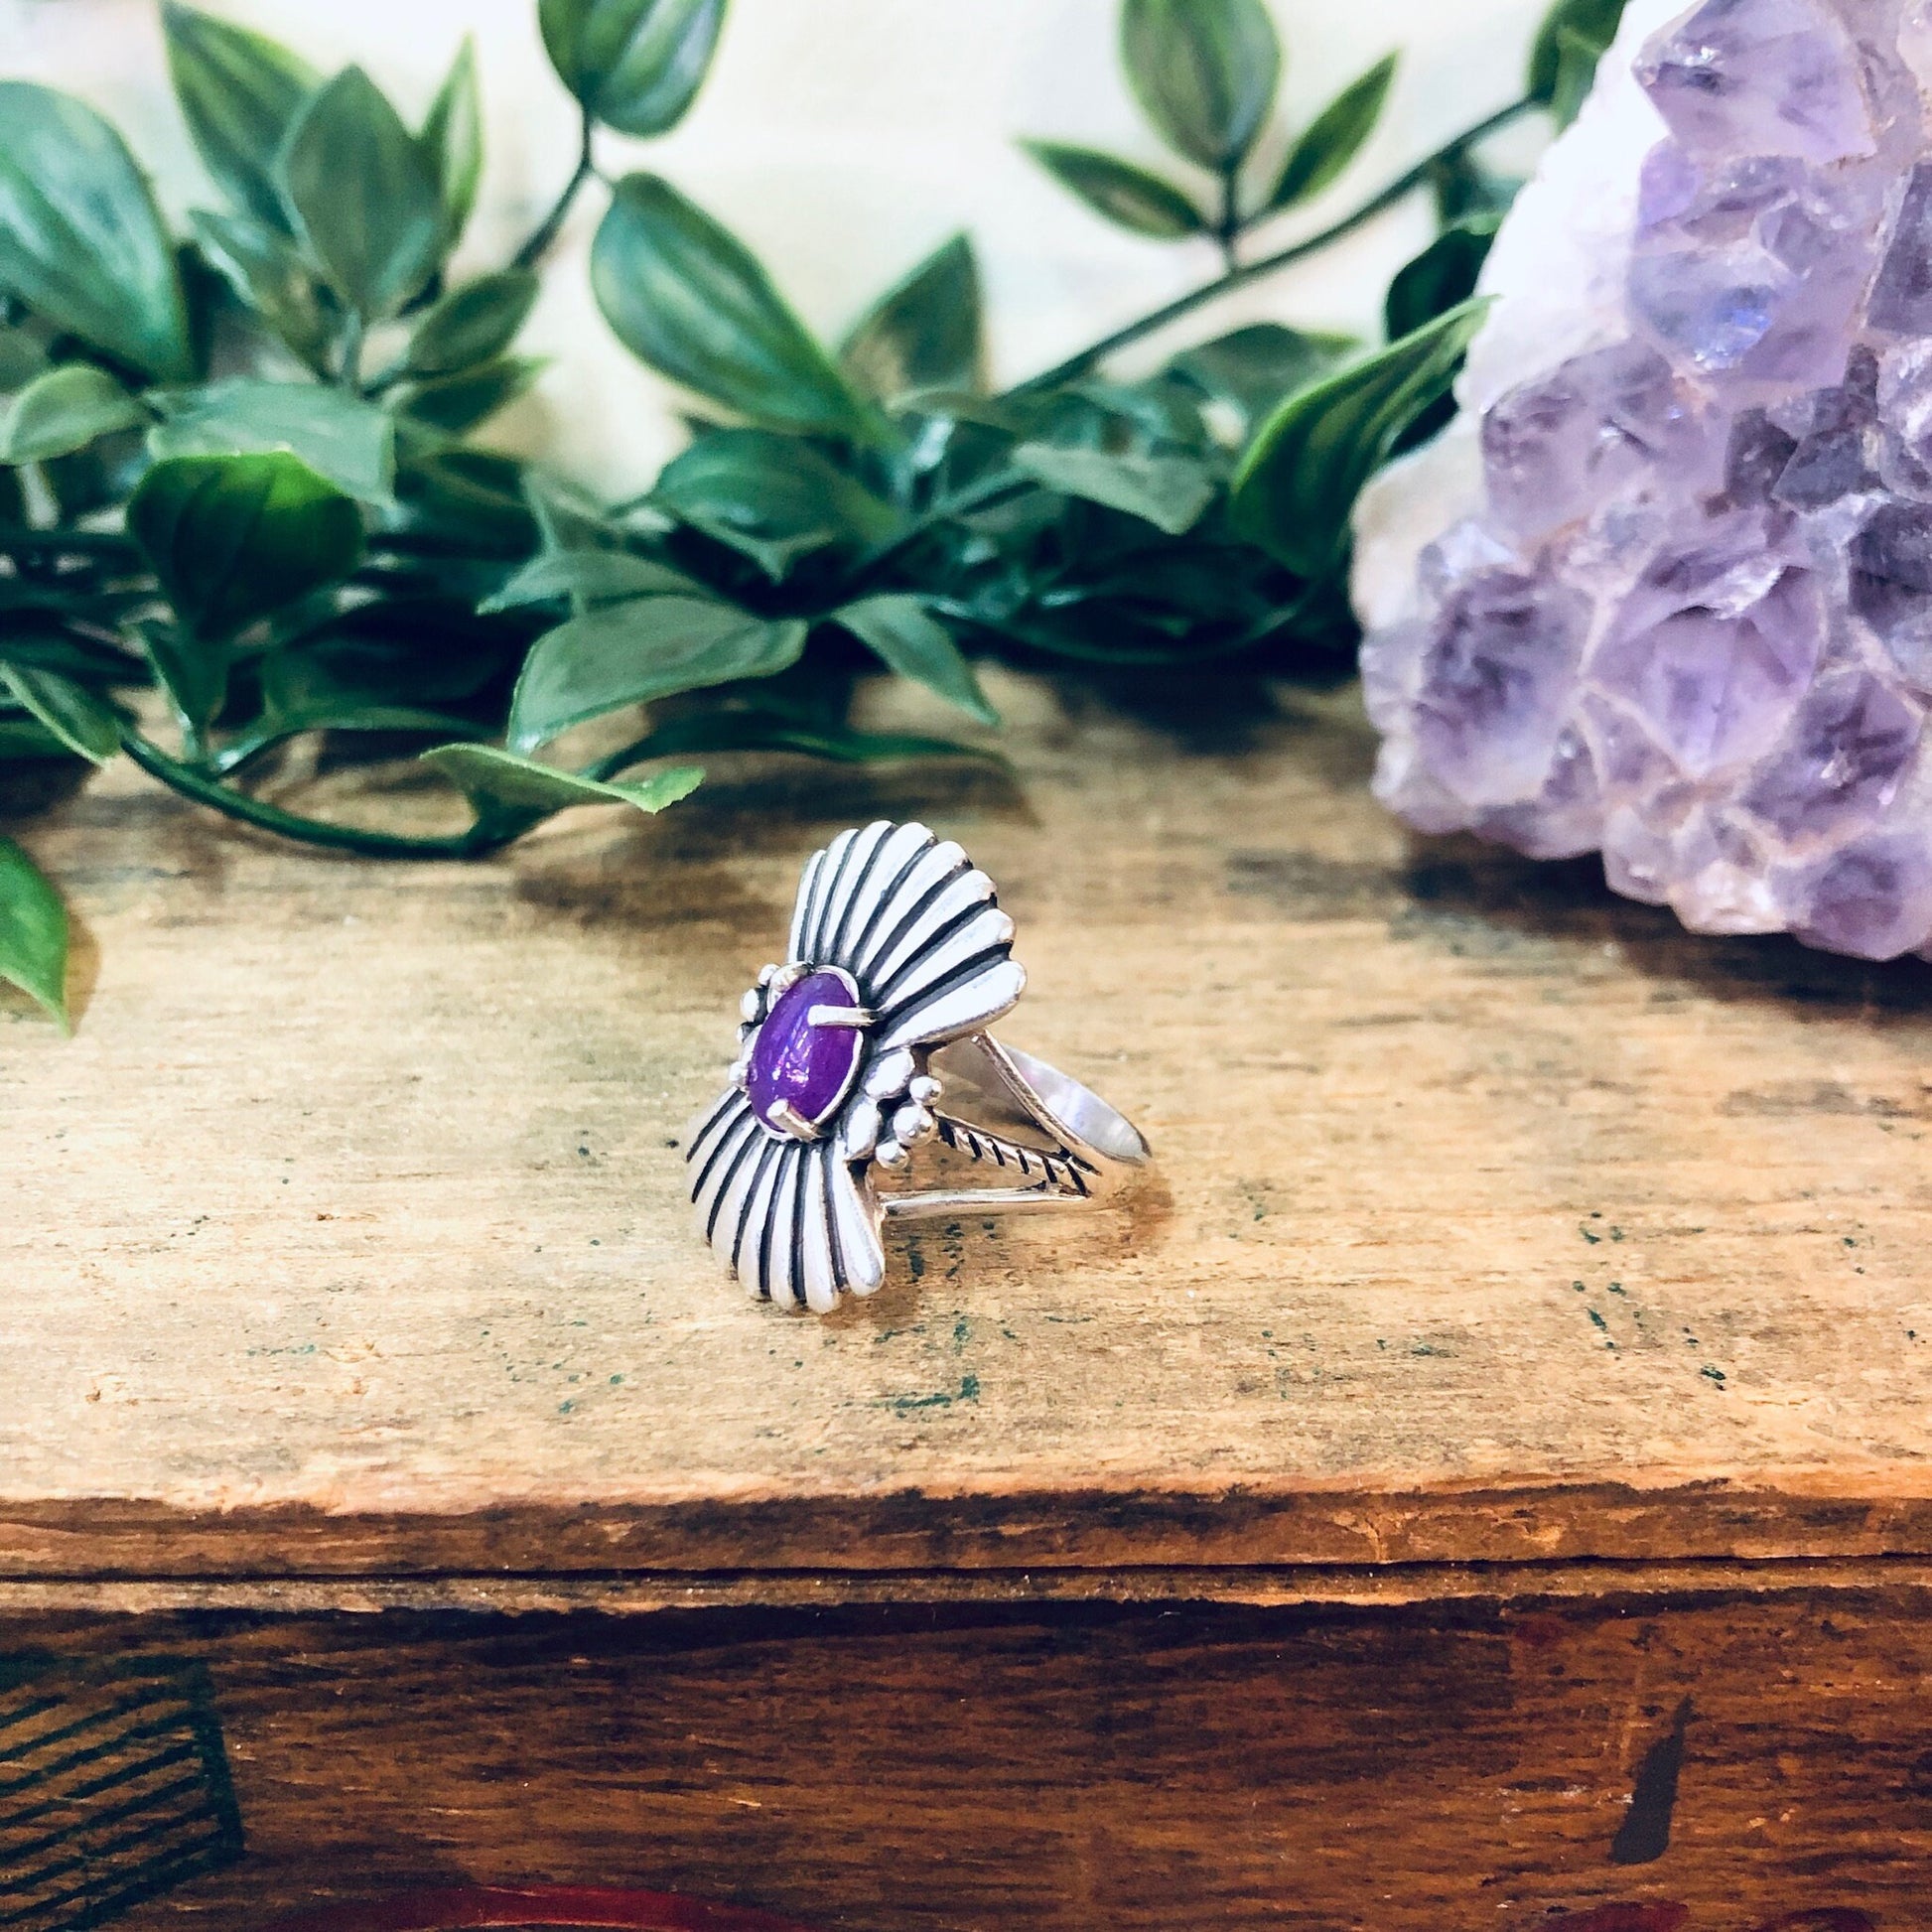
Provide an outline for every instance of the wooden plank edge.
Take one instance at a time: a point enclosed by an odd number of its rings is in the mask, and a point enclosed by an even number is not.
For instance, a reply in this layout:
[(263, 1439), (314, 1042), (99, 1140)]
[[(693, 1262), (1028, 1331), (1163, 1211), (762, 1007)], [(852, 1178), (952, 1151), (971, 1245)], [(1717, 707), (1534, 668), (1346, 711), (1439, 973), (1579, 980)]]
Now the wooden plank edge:
[(654, 1506), (517, 1504), (457, 1514), (345, 1515), (303, 1505), (196, 1511), (125, 1499), (0, 1504), (0, 1581), (137, 1582), (770, 1572), (880, 1573), (1584, 1562), (1932, 1558), (1932, 1493), (1824, 1493), (1697, 1481), (1666, 1490), (1614, 1483), (1382, 1490), (1048, 1491), (949, 1496), (908, 1489), (875, 1496), (693, 1500)]
[(1891, 1558), (1653, 1563), (1430, 1564), (1369, 1568), (1316, 1566), (887, 1573), (764, 1572), (702, 1576), (683, 1574), (554, 1577), (450, 1576), (384, 1580), (311, 1579), (0, 1582), (0, 1619), (58, 1613), (152, 1615), (185, 1612), (251, 1612), (292, 1615), (426, 1612), (641, 1615), (729, 1609), (950, 1605), (1189, 1604), (1252, 1607), (1395, 1607), (1437, 1602), (1528, 1604), (1582, 1599), (1603, 1602), (1882, 1590), (1932, 1593), (1932, 1559)]

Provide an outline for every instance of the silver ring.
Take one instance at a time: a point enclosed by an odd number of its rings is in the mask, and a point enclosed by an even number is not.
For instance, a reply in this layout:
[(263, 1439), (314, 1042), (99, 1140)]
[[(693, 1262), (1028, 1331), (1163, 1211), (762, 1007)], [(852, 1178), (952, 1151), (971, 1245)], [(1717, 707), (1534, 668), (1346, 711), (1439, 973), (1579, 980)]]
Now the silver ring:
[[(727, 1092), (695, 1125), (686, 1150), (691, 1195), (704, 1235), (753, 1297), (829, 1313), (846, 1294), (870, 1296), (885, 1282), (884, 1221), (1090, 1207), (1112, 1196), (1149, 1167), (1151, 1150), (1137, 1127), (1084, 1085), (984, 1031), (1017, 1004), (1027, 976), (1011, 955), (1014, 927), (986, 875), (924, 825), (881, 822), (840, 834), (803, 868), (783, 965), (767, 965), (741, 1005), (740, 1050)], [(990, 1163), (1010, 1184), (910, 1186), (915, 1150), (936, 1169)]]

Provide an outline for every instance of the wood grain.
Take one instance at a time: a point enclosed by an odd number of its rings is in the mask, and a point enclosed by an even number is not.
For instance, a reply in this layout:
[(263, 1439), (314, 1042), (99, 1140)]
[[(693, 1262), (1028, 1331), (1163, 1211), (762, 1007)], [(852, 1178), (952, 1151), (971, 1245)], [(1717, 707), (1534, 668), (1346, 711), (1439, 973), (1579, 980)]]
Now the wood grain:
[[(852, 775), (746, 763), (658, 822), (579, 814), (500, 862), (472, 868), (384, 867), (287, 851), (114, 777), (25, 830), (83, 923), (84, 1015), (70, 1043), (12, 1004), (1, 1010), (0, 1572), (18, 1579), (665, 1571), (1903, 1556), (1932, 1554), (1932, 968), (1834, 961), (1779, 940), (1701, 940), (1605, 893), (1590, 871), (1407, 838), (1366, 795), (1367, 739), (1348, 716), (1256, 687), (1185, 713), (1172, 691), (1050, 692), (1003, 678), (1016, 768)], [(678, 1148), (685, 1118), (716, 1089), (740, 988), (779, 943), (796, 867), (816, 840), (865, 817), (923, 814), (999, 881), (1033, 984), (1006, 1032), (1100, 1086), (1149, 1129), (1165, 1179), (1140, 1210), (1057, 1227), (972, 1224), (897, 1238), (887, 1291), (829, 1321), (747, 1305), (686, 1228)], [(304, 802), (352, 811), (346, 780), (323, 775)]]
[[(768, 1610), (641, 1617), (26, 1618), (6, 1639), (77, 1656), (186, 1656), (207, 1665), (248, 1840), (247, 1859), (118, 1920), (124, 1932), (252, 1932), (283, 1912), (423, 1885), (632, 1884), (759, 1906), (830, 1932), (986, 1932), (1018, 1924), (1053, 1931), (1529, 1932), (1548, 1914), (1621, 1901), (1684, 1905), (1686, 1932), (1749, 1932), (1789, 1913), (1861, 1910), (1884, 1932), (1923, 1927), (1932, 1845), (1931, 1597), (1916, 1589), (1764, 1598), (1725, 1594), (1348, 1614), (1188, 1606)], [(1682, 1719), (1682, 1755), (1669, 1803), (1644, 1777)], [(1805, 1932), (1858, 1924), (1815, 1917)]]

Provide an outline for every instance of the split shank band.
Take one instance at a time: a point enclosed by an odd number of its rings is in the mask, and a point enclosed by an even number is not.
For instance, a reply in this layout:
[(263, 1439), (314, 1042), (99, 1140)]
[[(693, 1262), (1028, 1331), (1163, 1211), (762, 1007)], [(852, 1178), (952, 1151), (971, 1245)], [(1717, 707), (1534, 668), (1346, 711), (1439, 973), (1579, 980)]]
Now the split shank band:
[[(1114, 1195), (1150, 1165), (1150, 1148), (1137, 1128), (1085, 1085), (986, 1032), (1019, 1001), (1026, 975), (1011, 953), (1014, 928), (986, 876), (923, 825), (881, 822), (842, 834), (810, 859), (801, 878), (783, 965), (767, 966), (742, 1004), (741, 1047), (726, 1094), (698, 1122), (686, 1148), (692, 1199), (707, 1238), (753, 1296), (823, 1312), (884, 1283), (884, 1220), (1088, 1207)], [(971, 1163), (1003, 1171), (995, 1184), (947, 1184)], [(910, 1186), (914, 1151), (935, 1184)]]

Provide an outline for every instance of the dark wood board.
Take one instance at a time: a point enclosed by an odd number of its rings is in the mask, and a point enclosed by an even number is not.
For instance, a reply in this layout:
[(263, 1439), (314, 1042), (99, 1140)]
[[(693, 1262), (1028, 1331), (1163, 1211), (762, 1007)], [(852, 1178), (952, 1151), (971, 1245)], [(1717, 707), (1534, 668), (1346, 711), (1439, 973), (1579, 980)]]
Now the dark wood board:
[[(247, 1843), (243, 1857), (131, 1912), (124, 1932), (249, 1932), (283, 1910), (424, 1886), (546, 1883), (646, 1886), (739, 1901), (850, 1932), (986, 1932), (1019, 1924), (1071, 1931), (1527, 1932), (1549, 1914), (1622, 1901), (1686, 1906), (1688, 1932), (1745, 1932), (1789, 1912), (1862, 1912), (1884, 1932), (1926, 1925), (1932, 1838), (1932, 1596), (1919, 1589), (1739, 1596), (1725, 1592), (1354, 1612), (1201, 1606), (982, 1606), (755, 1610), (636, 1617), (188, 1616), (11, 1619), (5, 1647), (207, 1670)], [(1844, 1917), (1803, 1921), (1807, 1932), (1848, 1932)]]

